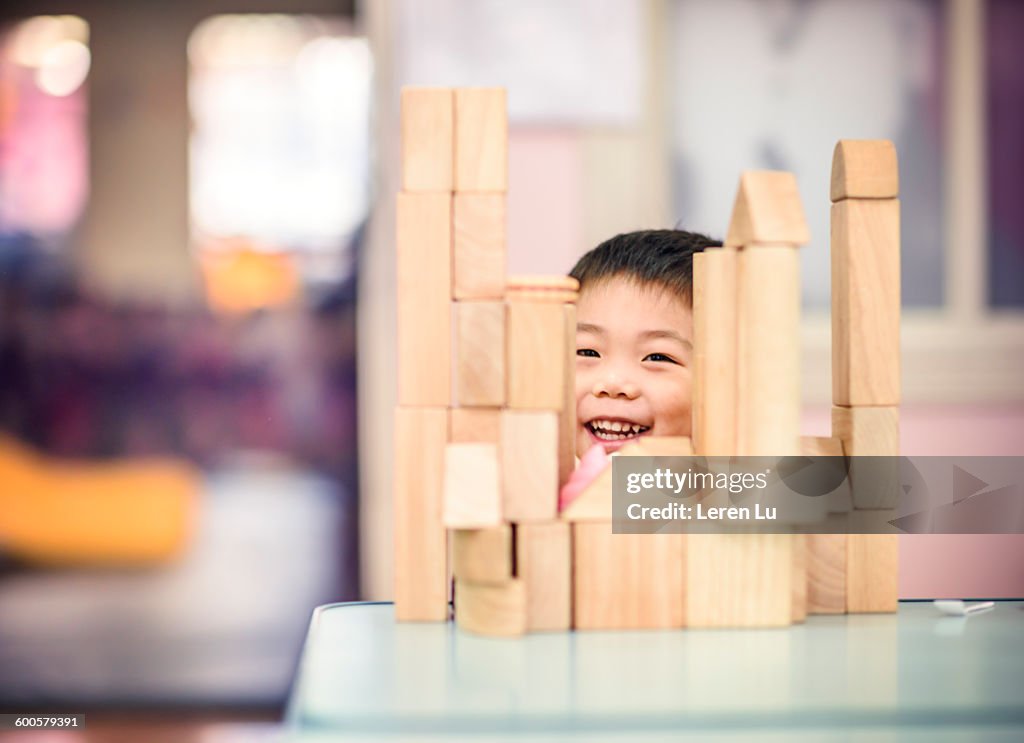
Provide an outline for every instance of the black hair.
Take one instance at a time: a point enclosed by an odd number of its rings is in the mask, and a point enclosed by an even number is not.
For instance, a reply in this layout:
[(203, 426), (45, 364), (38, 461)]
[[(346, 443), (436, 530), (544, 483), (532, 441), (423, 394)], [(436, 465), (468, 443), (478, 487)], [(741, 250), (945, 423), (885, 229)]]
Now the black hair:
[(700, 233), (672, 229), (638, 231), (616, 235), (586, 253), (571, 270), (570, 275), (579, 281), (581, 290), (588, 285), (619, 276), (630, 278), (640, 285), (660, 285), (692, 303), (693, 255), (710, 247), (721, 247), (723, 243)]

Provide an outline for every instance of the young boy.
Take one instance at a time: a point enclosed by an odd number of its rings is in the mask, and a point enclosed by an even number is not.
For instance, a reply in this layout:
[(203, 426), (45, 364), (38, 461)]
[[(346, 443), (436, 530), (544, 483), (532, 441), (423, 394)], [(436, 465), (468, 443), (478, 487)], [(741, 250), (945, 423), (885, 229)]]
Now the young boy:
[(569, 274), (580, 282), (577, 316), (576, 402), (577, 410), (576, 455), (581, 458), (596, 444), (610, 454), (640, 436), (688, 436), (691, 432), (692, 295), (692, 254), (722, 244), (702, 234), (676, 230), (652, 230), (622, 234), (611, 238), (584, 255)]

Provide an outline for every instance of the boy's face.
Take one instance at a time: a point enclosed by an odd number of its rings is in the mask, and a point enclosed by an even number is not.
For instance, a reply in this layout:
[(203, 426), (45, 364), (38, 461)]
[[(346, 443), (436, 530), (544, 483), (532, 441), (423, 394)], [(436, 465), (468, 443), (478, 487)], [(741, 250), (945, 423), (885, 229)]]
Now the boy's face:
[(600, 443), (610, 453), (640, 436), (689, 436), (691, 429), (691, 407), (692, 312), (689, 305), (674, 293), (658, 286), (641, 286), (627, 278), (615, 277), (581, 289), (577, 309), (576, 399), (577, 417), (576, 454), (581, 457), (595, 443)]

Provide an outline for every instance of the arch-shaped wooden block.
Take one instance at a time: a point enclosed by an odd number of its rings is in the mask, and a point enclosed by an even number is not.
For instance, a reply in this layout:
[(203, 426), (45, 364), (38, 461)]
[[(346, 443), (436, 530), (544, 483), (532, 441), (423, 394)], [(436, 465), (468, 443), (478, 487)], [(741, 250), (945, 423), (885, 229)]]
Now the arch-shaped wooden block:
[(876, 199), (897, 198), (899, 190), (897, 154), (894, 144), (888, 140), (840, 140), (835, 146), (832, 163), (830, 196), (833, 202), (851, 198)]

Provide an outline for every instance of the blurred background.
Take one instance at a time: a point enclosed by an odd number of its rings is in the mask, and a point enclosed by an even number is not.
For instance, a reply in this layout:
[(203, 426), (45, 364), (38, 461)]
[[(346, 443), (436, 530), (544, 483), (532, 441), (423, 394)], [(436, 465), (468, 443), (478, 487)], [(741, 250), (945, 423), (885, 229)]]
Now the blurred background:
[[(142, 3), (125, 0), (7, 1), (0, 10), (0, 707), (204, 712), (274, 720), (285, 698), (312, 608), (323, 602), (391, 598), (391, 418), (395, 397), (393, 199), (398, 183), (398, 89), (405, 84), (507, 86), (510, 110), (509, 271), (564, 273), (585, 250), (619, 231), (672, 225), (723, 235), (741, 169), (770, 168), (796, 171), (813, 237), (803, 257), (805, 429), (827, 435), (830, 398), (828, 192), (832, 147), (839, 138), (891, 138), (900, 154), (903, 219), (903, 446), (907, 454), (1024, 454), (1024, 4), (1014, 0), (335, 0), (218, 0)], [(916, 537), (903, 538), (901, 596), (1024, 596), (1024, 537)]]

